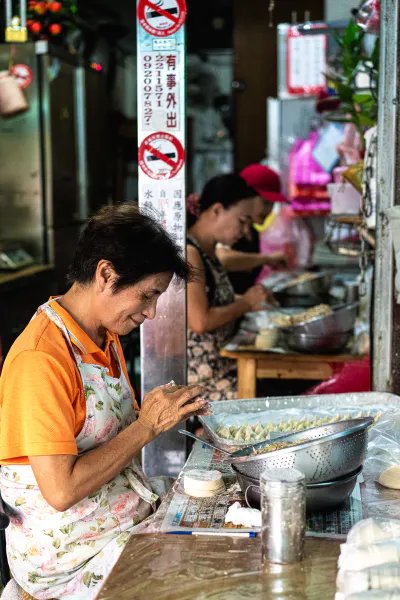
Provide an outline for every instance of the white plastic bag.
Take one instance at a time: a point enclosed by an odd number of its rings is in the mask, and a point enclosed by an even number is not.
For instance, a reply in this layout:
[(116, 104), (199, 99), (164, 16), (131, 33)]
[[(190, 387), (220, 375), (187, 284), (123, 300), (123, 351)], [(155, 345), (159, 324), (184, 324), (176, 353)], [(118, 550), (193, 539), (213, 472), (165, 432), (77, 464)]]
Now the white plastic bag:
[(362, 545), (372, 544), (380, 541), (389, 540), (399, 538), (400, 540), (400, 520), (369, 518), (360, 521), (353, 526), (349, 532), (347, 538), (347, 544)]
[(392, 409), (385, 412), (378, 423), (370, 430), (368, 446), (367, 457), (364, 463), (364, 474), (373, 478), (382, 485), (394, 489), (400, 489), (400, 410), (396, 409)]
[(339, 572), (337, 582), (337, 589), (346, 595), (373, 590), (390, 590), (400, 588), (400, 563), (389, 563), (364, 569), (360, 571), (349, 571)]
[(380, 541), (373, 544), (364, 545), (342, 544), (340, 547), (341, 552), (338, 561), (339, 568), (342, 572), (347, 571), (360, 571), (367, 568), (388, 563), (400, 563), (400, 540), (399, 538), (387, 541)]
[(337, 593), (334, 600), (400, 600), (400, 589), (393, 589), (391, 590), (371, 590), (353, 594), (348, 595), (341, 593)]

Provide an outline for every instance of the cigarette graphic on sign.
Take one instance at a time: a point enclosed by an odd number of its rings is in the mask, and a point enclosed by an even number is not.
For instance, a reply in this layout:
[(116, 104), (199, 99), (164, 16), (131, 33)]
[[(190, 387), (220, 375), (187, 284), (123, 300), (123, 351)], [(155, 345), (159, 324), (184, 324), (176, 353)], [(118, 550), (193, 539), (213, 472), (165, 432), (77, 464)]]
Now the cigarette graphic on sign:
[(185, 0), (141, 0), (138, 7), (138, 17), (140, 25), (151, 35), (159, 37), (165, 37), (170, 36), (177, 32), (183, 25), (186, 19), (187, 9)]
[(142, 141), (139, 150), (139, 165), (142, 170), (148, 177), (159, 180), (166, 179), (171, 179), (176, 176), (184, 164), (185, 156), (184, 150), (180, 141), (173, 135), (163, 132), (159, 132), (149, 136)]

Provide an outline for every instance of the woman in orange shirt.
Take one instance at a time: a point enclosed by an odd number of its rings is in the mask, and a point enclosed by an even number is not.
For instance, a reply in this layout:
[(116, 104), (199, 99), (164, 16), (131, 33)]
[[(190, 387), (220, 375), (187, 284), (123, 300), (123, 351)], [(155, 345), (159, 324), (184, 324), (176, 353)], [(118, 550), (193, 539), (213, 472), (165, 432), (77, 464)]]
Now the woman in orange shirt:
[(11, 521), (7, 532), (7, 554), (13, 577), (24, 590), (36, 598), (95, 599), (131, 533), (154, 512), (157, 499), (136, 458), (143, 447), (161, 433), (193, 415), (208, 414), (208, 404), (198, 396), (203, 390), (198, 386), (181, 387), (171, 384), (154, 390), (144, 397), (139, 417), (135, 419), (134, 400), (118, 336), (127, 334), (146, 320), (154, 318), (158, 298), (168, 287), (173, 276), (187, 281), (190, 269), (165, 231), (132, 204), (104, 208), (90, 220), (80, 239), (69, 274), (72, 287), (64, 296), (52, 299), (41, 307), (11, 349), (6, 359), (0, 383), (0, 434), (1, 494)]

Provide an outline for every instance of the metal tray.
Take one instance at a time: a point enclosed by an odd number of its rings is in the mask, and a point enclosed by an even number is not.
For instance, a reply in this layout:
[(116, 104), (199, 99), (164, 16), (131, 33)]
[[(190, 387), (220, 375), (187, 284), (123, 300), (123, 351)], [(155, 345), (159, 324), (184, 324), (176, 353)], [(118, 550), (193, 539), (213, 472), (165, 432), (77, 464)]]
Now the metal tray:
[(233, 425), (254, 424), (260, 420), (264, 423), (271, 422), (279, 422), (283, 417), (286, 422), (291, 417), (297, 420), (305, 416), (310, 419), (317, 415), (322, 417), (329, 415), (333, 416), (338, 413), (349, 414), (354, 417), (360, 410), (369, 411), (373, 415), (379, 411), (400, 406), (400, 397), (390, 393), (374, 392), (357, 393), (267, 398), (214, 402), (212, 406), (214, 414), (208, 417), (200, 417), (206, 436), (218, 446), (230, 452), (238, 450), (247, 446), (252, 442), (242, 442), (224, 439), (217, 435), (216, 431), (221, 424), (229, 426)]

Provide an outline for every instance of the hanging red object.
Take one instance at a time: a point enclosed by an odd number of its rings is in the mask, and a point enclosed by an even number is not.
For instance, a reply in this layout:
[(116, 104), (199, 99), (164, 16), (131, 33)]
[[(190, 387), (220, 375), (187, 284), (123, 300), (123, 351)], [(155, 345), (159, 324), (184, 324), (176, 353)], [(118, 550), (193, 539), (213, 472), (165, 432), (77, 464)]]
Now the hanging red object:
[(55, 2), (50, 2), (48, 5), (48, 9), (53, 13), (57, 13), (61, 11), (62, 7), (62, 3), (57, 1), (53, 1)]
[(41, 15), (45, 14), (47, 10), (47, 6), (46, 2), (37, 2), (34, 7), (34, 12), (35, 10), (36, 14)]
[(29, 27), (30, 31), (36, 35), (40, 33), (42, 29), (42, 25), (39, 22), (35, 21), (31, 23), (31, 24)]
[(54, 36), (56, 36), (60, 34), (62, 30), (62, 26), (58, 24), (53, 24), (49, 26), (49, 33)]

